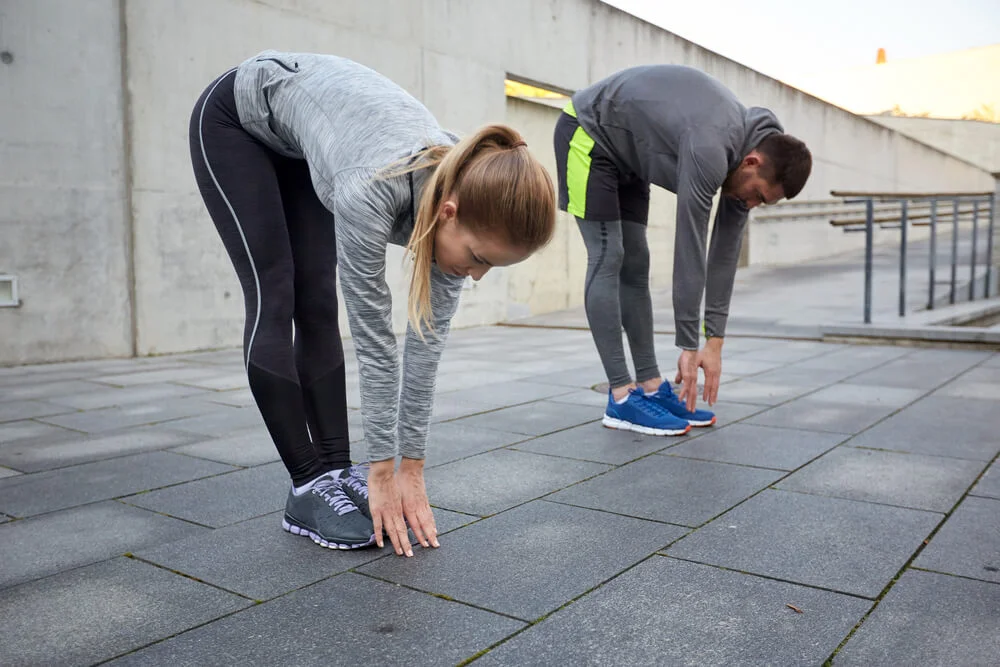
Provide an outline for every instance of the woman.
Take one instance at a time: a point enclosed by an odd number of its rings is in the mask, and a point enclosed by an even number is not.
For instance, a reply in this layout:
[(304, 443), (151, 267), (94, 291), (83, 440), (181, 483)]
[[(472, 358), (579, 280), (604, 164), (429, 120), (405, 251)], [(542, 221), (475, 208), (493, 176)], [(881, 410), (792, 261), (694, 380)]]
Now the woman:
[[(282, 526), (325, 547), (347, 549), (382, 543), (387, 532), (397, 554), (412, 556), (406, 522), (424, 547), (439, 545), (423, 479), (423, 463), (438, 363), (465, 277), (480, 279), (490, 268), (518, 263), (549, 242), (554, 228), (555, 204), (553, 182), (514, 130), (502, 125), (489, 126), (460, 141), (440, 128), (428, 110), (399, 86), (362, 65), (335, 56), (264, 51), (213, 81), (197, 102), (191, 118), (190, 141), (194, 171), (205, 202), (240, 279), (245, 299), (245, 360), (251, 391), (292, 481)], [(340, 338), (335, 274), (337, 267), (359, 364), (362, 411), (370, 468), (368, 472), (350, 463), (343, 349)], [(391, 296), (385, 280), (386, 251), (389, 244), (405, 245), (413, 261), (402, 369), (391, 324)]]

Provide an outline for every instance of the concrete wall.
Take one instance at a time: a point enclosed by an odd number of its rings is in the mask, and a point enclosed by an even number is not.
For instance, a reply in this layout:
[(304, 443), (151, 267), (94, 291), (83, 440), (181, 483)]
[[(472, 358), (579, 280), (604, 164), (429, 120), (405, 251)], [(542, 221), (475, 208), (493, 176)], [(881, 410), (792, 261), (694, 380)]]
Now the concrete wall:
[[(720, 78), (748, 103), (769, 106), (814, 149), (818, 168), (803, 197), (826, 197), (830, 188), (980, 189), (993, 182), (982, 170), (779, 83), (594, 0), (370, 0), (364, 3), (328, 0), (138, 0), (3, 2), (4, 40), (33, 55), (0, 68), (6, 94), (0, 101), (3, 117), (21, 119), (1, 131), (0, 164), (18, 164), (15, 178), (3, 172), (6, 230), (0, 269), (23, 273), (24, 307), (0, 312), (5, 342), (0, 363), (124, 354), (131, 352), (129, 288), (134, 283), (135, 350), (147, 354), (238, 344), (244, 311), (233, 271), (195, 189), (188, 156), (187, 125), (194, 101), (213, 78), (263, 48), (329, 52), (351, 57), (382, 72), (422, 99), (445, 127), (464, 133), (492, 120), (521, 125), (533, 150), (552, 167), (550, 128), (555, 112), (505, 99), (503, 81), (508, 74), (574, 90), (622, 67), (647, 62), (681, 62), (700, 67)], [(582, 282), (582, 246), (565, 220), (555, 242), (543, 254), (516, 268), (495, 272), (467, 291), (455, 326), (469, 326), (577, 303)], [(650, 239), (654, 255), (653, 284), (664, 284), (671, 271), (673, 196), (655, 193)], [(405, 322), (405, 271), (400, 252), (392, 251), (388, 274), (396, 300), (393, 319), (400, 330)], [(122, 108), (128, 129), (130, 181), (124, 175)], [(129, 216), (134, 244), (134, 282), (129, 279)], [(125, 40), (120, 38), (118, 5), (125, 18)], [(124, 45), (126, 86), (119, 86)], [(57, 171), (60, 181), (43, 177)]]
[(0, 363), (127, 355), (132, 352), (128, 227), (119, 10), (115, 0), (72, 2), (61, 0), (0, 0), (0, 95), (0, 272), (18, 276), (22, 306), (0, 309)]
[(990, 172), (1000, 172), (1000, 123), (971, 120), (957, 120), (888, 116), (868, 116), (872, 121), (948, 153), (973, 163)]

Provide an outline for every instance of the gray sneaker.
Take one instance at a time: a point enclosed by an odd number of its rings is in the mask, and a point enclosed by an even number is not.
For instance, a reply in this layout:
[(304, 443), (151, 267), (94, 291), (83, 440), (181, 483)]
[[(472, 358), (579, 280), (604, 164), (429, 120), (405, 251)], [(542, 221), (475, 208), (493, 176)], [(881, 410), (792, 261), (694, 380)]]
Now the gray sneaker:
[(283, 529), (293, 534), (310, 537), (316, 544), (333, 549), (355, 549), (375, 544), (375, 539), (372, 521), (364, 516), (344, 490), (342, 480), (325, 474), (316, 481), (309, 492), (296, 496), (290, 489), (282, 523)]
[(371, 515), (368, 499), (368, 488), (367, 481), (370, 465), (367, 463), (358, 464), (352, 465), (342, 470), (340, 477), (344, 491), (361, 512), (365, 516), (370, 519)]

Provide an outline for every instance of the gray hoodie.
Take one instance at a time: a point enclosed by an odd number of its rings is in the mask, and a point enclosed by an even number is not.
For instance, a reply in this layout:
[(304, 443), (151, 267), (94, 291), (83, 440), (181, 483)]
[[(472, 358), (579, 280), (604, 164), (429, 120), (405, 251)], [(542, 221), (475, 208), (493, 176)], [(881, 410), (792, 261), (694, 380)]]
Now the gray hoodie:
[(265, 51), (239, 65), (235, 81), (236, 104), (242, 126), (266, 145), (284, 156), (306, 160), (318, 198), (334, 213), (339, 278), (359, 363), (362, 414), (369, 459), (377, 462), (398, 455), (423, 459), (431, 413), (437, 368), (464, 280), (432, 268), (431, 297), (435, 332), (423, 340), (408, 326), (401, 369), (391, 322), (391, 295), (385, 279), (387, 245), (406, 245), (412, 232), (414, 211), (429, 170), (391, 178), (380, 178), (380, 171), (431, 145), (454, 145), (458, 138), (443, 131), (429, 111), (417, 100), (387, 78), (353, 61), (333, 56)]
[(649, 65), (622, 70), (576, 93), (572, 99), (579, 123), (596, 144), (612, 156), (620, 170), (677, 194), (677, 208), (673, 278), (673, 302), (677, 347), (698, 350), (701, 300), (705, 294), (705, 329), (708, 336), (724, 336), (739, 252), (748, 212), (741, 202), (724, 197), (720, 199), (706, 271), (706, 242), (713, 195), (720, 189), (728, 173), (740, 165), (742, 159), (768, 135), (784, 132), (773, 112), (759, 107), (745, 108), (723, 84), (698, 69), (678, 65)]

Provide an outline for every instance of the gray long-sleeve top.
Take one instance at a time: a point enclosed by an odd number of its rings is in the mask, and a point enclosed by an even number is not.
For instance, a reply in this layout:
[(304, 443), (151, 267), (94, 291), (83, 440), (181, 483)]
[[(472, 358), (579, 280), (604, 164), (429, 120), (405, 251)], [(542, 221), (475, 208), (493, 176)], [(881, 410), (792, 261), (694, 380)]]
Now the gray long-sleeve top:
[(632, 67), (616, 73), (574, 94), (572, 101), (581, 127), (613, 158), (624, 173), (633, 175), (677, 194), (677, 207), (673, 277), (673, 301), (677, 347), (698, 350), (701, 301), (705, 295), (705, 329), (708, 336), (724, 336), (740, 248), (748, 213), (742, 202), (725, 197), (720, 199), (706, 268), (706, 240), (713, 197), (728, 175), (766, 136), (784, 131), (772, 111), (757, 107), (746, 108), (721, 82), (696, 69), (676, 64)]
[(457, 310), (463, 279), (432, 269), (431, 283), (434, 331), (422, 340), (411, 325), (406, 328), (401, 380), (399, 356), (391, 322), (391, 296), (385, 278), (387, 244), (406, 245), (413, 229), (415, 211), (429, 170), (389, 178), (377, 177), (380, 171), (430, 145), (455, 145), (456, 137), (442, 130), (427, 108), (395, 83), (360, 64), (335, 56), (265, 51), (243, 62), (236, 71), (235, 98), (241, 123), (246, 130), (280, 155), (307, 161), (315, 190), (323, 204), (334, 214), (340, 282), (359, 363), (362, 410), (369, 460), (386, 460), (398, 454), (418, 459), (424, 456), (438, 364), (453, 315)]

